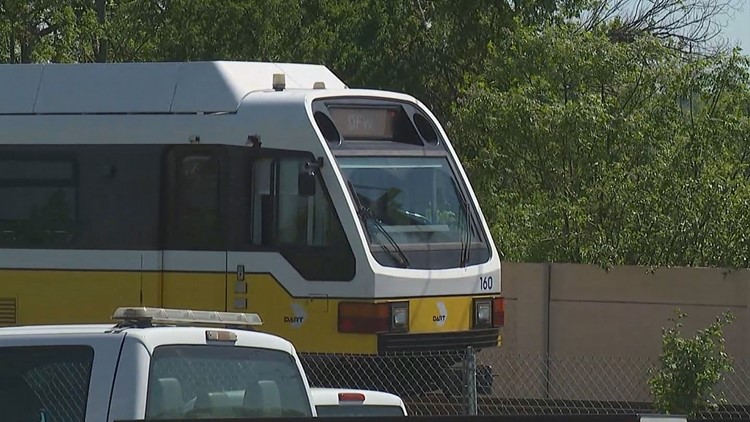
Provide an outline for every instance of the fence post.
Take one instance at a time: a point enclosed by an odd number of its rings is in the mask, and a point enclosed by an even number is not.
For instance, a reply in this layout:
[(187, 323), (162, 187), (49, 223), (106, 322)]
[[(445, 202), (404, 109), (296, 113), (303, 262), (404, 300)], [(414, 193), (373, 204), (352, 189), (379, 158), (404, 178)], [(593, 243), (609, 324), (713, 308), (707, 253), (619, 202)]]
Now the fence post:
[(478, 399), (477, 392), (477, 372), (476, 355), (473, 347), (469, 346), (466, 351), (464, 366), (464, 396), (466, 408), (466, 415), (477, 415), (477, 403)]

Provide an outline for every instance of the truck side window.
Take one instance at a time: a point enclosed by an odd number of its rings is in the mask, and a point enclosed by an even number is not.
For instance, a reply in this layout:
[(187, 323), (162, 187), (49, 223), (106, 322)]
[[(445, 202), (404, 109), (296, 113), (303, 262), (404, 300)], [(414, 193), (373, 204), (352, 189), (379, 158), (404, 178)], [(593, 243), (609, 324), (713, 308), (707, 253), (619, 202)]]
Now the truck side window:
[(27, 346), (23, 347), (0, 347), (0, 413), (2, 420), (17, 421), (60, 421), (81, 422), (85, 421), (89, 385), (94, 353), (92, 348), (87, 346)]

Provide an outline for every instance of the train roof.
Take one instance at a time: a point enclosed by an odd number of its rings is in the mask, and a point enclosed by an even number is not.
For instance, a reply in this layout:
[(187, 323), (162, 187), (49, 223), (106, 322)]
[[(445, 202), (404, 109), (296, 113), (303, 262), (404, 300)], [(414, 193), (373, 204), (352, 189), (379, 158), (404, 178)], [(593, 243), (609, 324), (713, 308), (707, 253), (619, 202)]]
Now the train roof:
[(272, 90), (274, 74), (284, 74), (286, 89), (312, 89), (318, 81), (330, 89), (347, 89), (346, 85), (331, 71), (323, 65), (287, 63), (218, 61), (196, 62), (50, 64), (0, 64), (0, 114), (173, 114), (228, 113), (235, 112), (244, 97), (254, 91)]

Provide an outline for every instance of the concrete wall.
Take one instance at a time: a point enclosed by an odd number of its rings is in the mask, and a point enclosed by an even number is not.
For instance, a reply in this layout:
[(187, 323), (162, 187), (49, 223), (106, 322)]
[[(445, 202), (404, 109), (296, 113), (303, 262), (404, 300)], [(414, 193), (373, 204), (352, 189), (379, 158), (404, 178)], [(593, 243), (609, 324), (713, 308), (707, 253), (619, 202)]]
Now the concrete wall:
[(708, 268), (655, 268), (631, 266), (613, 268), (608, 272), (596, 266), (569, 264), (532, 264), (502, 263), (503, 294), (506, 298), (506, 323), (501, 351), (492, 351), (494, 357), (486, 356), (502, 373), (502, 396), (558, 398), (576, 400), (606, 400), (651, 401), (646, 382), (649, 365), (658, 365), (658, 357), (661, 351), (661, 329), (667, 325), (676, 307), (688, 314), (683, 327), (683, 335), (691, 335), (713, 322), (723, 311), (730, 310), (736, 318), (725, 332), (727, 351), (736, 361), (741, 370), (727, 378), (732, 394), (750, 400), (750, 388), (744, 380), (750, 376), (743, 368), (745, 357), (750, 357), (750, 338), (748, 334), (750, 294), (750, 270), (732, 270)]

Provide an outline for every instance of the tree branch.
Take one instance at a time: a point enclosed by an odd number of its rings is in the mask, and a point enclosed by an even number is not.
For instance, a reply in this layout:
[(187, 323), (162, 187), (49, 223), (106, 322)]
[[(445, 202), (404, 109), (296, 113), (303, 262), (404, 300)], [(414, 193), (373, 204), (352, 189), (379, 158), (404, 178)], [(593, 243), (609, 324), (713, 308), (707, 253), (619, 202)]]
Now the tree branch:
[(737, 5), (743, 0), (638, 0), (634, 2), (626, 0), (599, 0), (592, 8), (582, 25), (589, 30), (607, 25), (610, 39), (620, 42), (632, 42), (638, 35), (649, 34), (661, 40), (675, 42), (682, 52), (704, 50), (717, 52), (725, 49), (726, 45), (722, 43), (713, 43), (720, 34), (721, 26), (718, 20), (728, 16), (737, 11)]

